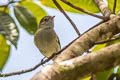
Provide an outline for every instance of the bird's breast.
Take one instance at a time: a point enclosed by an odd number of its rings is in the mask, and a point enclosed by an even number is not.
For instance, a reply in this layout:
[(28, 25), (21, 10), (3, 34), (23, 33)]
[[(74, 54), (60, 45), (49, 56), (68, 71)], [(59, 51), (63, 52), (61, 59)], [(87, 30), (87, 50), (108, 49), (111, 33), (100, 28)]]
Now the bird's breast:
[(46, 56), (50, 56), (52, 54), (50, 53), (54, 53), (57, 52), (59, 47), (58, 48), (58, 43), (56, 43), (56, 36), (57, 36), (54, 30), (50, 29), (51, 30), (47, 29), (49, 30), (41, 30), (37, 32), (36, 31), (35, 38), (35, 43), (37, 47), (38, 47), (41, 52), (42, 53)]

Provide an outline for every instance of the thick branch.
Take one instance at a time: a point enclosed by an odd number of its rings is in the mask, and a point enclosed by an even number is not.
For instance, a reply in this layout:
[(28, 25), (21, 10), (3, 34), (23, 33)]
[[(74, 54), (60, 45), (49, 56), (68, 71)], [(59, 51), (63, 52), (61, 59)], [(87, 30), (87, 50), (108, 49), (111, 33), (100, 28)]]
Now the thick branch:
[(106, 5), (103, 0), (94, 0), (95, 3), (99, 9), (106, 18), (110, 18), (110, 16), (112, 13), (108, 7)]
[(116, 66), (120, 64), (120, 43), (116, 44), (115, 44), (107, 47), (95, 52), (88, 54), (85, 56), (81, 56), (74, 58), (73, 59), (62, 62), (56, 64), (52, 64), (45, 67), (31, 79), (34, 80), (78, 80), (78, 78), (80, 79), (97, 73), (102, 71), (107, 70)]
[(120, 26), (117, 25), (120, 24), (120, 18), (119, 16), (115, 16), (114, 18), (106, 22), (99, 25), (91, 30), (87, 32), (83, 35), (81, 36), (76, 40), (66, 49), (61, 53), (63, 54), (61, 54), (57, 57), (55, 61), (58, 62), (70, 59), (74, 57), (78, 56), (82, 54), (89, 49), (94, 45), (96, 41), (98, 41), (102, 39), (103, 40), (112, 36), (115, 34), (119, 33), (120, 31)]

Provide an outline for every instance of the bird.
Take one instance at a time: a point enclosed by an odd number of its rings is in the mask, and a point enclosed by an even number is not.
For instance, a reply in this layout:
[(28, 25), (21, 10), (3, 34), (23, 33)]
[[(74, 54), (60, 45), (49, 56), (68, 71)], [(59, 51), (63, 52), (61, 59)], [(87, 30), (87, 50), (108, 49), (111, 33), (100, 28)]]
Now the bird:
[[(47, 16), (43, 17), (40, 21), (38, 28), (35, 33), (34, 38), (35, 45), (36, 45), (39, 50), (44, 56), (48, 58), (49, 57), (54, 53), (55, 53), (59, 52), (61, 48), (59, 39), (54, 29), (54, 17), (56, 16)], [(55, 59), (55, 58), (56, 57), (52, 58)]]

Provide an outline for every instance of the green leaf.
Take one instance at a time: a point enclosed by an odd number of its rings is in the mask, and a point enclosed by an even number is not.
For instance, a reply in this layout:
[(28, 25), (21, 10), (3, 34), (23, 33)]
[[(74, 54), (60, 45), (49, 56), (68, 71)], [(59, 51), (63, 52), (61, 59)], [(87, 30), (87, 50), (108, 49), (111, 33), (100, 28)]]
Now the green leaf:
[[(38, 25), (40, 21), (44, 16), (47, 16), (47, 13), (39, 6), (33, 2), (31, 1), (21, 1), (23, 2), (19, 3), (19, 5), (23, 6), (29, 9), (33, 14), (36, 18), (37, 20)], [(32, 5), (32, 6), (31, 7), (31, 5)]]
[(100, 44), (95, 46), (92, 50), (92, 52), (96, 51), (105, 47), (106, 47), (106, 43), (104, 44)]
[(96, 76), (96, 80), (108, 80), (108, 79), (113, 72), (115, 70), (113, 69), (109, 70), (108, 70), (97, 74)]
[(117, 76), (116, 80), (120, 80), (120, 65), (117, 70)]
[(1, 35), (0, 36), (0, 70), (2, 70), (5, 64), (8, 59), (10, 52), (10, 46), (6, 43), (6, 39)]
[(117, 70), (117, 74), (119, 74), (120, 76), (120, 65), (119, 68)]
[[(94, 13), (98, 13), (99, 11), (95, 4), (94, 4), (93, 0), (66, 0), (68, 1), (75, 5), (76, 6), (86, 10)], [(61, 7), (65, 10), (71, 12), (77, 13), (81, 13), (81, 12), (77, 10), (72, 8), (59, 0), (56, 1), (61, 5)], [(56, 8), (55, 4), (51, 1), (53, 0), (40, 0), (42, 4), (48, 7), (55, 8)]]
[(91, 78), (91, 76), (90, 76), (88, 77), (87, 77), (81, 80), (90, 80)]
[[(111, 11), (113, 11), (114, 1), (115, 0), (107, 0), (108, 2), (108, 7), (109, 7)], [(116, 9), (115, 13), (116, 13), (120, 10), (120, 6), (119, 3), (120, 5), (120, 0), (117, 0)]]
[[(18, 5), (14, 7), (14, 9), (15, 15), (17, 19), (21, 25), (25, 30), (31, 34), (34, 34), (37, 28), (37, 21), (35, 17), (29, 9), (23, 6)], [(31, 6), (32, 6), (32, 5), (31, 4)]]
[(0, 11), (0, 34), (1, 34), (8, 40), (16, 47), (17, 47), (17, 42), (19, 35), (19, 33), (15, 23), (11, 17), (9, 16), (10, 15), (4, 12)]
[(9, 10), (7, 6), (7, 8), (3, 7), (0, 7), (0, 11), (4, 12), (9, 13)]

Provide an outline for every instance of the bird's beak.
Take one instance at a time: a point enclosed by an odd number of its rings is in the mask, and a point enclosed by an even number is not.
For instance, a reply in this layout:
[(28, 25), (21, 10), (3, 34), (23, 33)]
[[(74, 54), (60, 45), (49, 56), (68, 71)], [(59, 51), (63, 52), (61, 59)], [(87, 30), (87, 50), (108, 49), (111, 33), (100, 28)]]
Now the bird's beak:
[(51, 16), (51, 20), (53, 20), (55, 16)]

